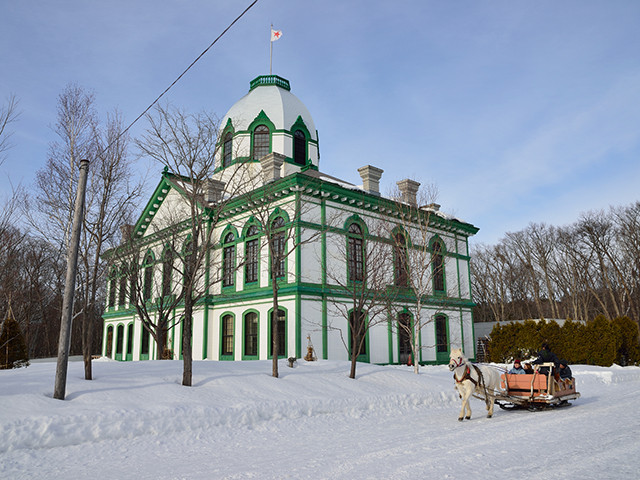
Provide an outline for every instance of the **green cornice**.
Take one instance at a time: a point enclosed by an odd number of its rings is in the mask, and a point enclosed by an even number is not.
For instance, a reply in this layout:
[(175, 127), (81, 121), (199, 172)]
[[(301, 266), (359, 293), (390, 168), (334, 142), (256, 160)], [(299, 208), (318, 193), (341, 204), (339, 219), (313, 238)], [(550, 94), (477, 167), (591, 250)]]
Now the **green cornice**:
[(263, 86), (276, 86), (284, 89), (288, 91), (291, 90), (289, 81), (279, 76), (275, 75), (265, 75), (257, 77), (250, 82), (250, 91), (258, 87)]

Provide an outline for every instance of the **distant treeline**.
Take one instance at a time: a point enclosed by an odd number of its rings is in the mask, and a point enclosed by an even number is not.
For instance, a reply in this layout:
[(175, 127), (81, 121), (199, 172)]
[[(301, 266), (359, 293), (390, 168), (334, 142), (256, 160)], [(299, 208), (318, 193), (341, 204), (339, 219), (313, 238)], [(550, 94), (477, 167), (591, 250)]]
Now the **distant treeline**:
[(474, 321), (479, 322), (539, 318), (570, 319), (588, 321), (600, 315), (610, 319), (628, 316), (637, 326), (640, 321), (640, 201), (628, 206), (611, 208), (607, 211), (587, 212), (571, 225), (556, 227), (544, 224), (531, 224), (521, 232), (509, 233), (496, 245), (478, 245), (473, 248), (471, 261), (473, 297), (477, 305), (474, 311)]
[(491, 340), (488, 345), (489, 361), (500, 363), (512, 362), (515, 357), (524, 361), (536, 356), (543, 342), (547, 342), (555, 354), (561, 359), (565, 359), (571, 364), (583, 364), (605, 366), (610, 366), (615, 363), (623, 366), (640, 364), (640, 352), (639, 335), (637, 325), (626, 316), (616, 318), (610, 321), (601, 315), (586, 324), (572, 321), (565, 321), (561, 328), (556, 321), (539, 321), (529, 320), (522, 322), (512, 322), (495, 325), (490, 335)]

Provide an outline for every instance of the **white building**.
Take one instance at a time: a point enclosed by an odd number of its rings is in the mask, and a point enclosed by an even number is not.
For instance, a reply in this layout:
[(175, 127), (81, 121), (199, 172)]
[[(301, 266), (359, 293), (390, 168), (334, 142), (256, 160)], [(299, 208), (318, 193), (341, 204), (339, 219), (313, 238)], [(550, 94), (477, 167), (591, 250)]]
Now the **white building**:
[[(405, 286), (406, 262), (397, 255), (407, 250), (393, 243), (399, 231), (409, 250), (426, 248), (429, 252), (429, 291), (424, 295), (419, 338), (421, 364), (447, 363), (449, 349), (462, 347), (468, 357), (475, 358), (468, 239), (478, 228), (439, 211), (438, 205), (416, 206), (417, 182), (406, 180), (398, 183), (403, 198), (392, 199), (381, 196), (378, 186), (382, 170), (368, 165), (359, 169), (364, 185), (357, 186), (320, 172), (318, 135), (312, 117), (302, 102), (290, 92), (289, 81), (277, 76), (260, 76), (251, 82), (250, 91), (231, 108), (223, 120), (213, 188), (236, 183), (238, 170), (251, 179), (252, 191), (270, 210), (269, 222), (280, 221), (292, 234), (283, 247), (289, 254), (281, 263), (279, 277), (280, 325), (284, 326), (279, 356), (303, 358), (310, 338), (319, 358), (348, 359), (349, 338), (348, 317), (352, 303), (350, 285), (370, 284), (367, 245), (384, 244), (395, 262), (387, 270), (391, 308), (378, 314), (365, 336), (359, 360), (378, 364), (405, 363), (408, 354), (407, 335), (397, 328), (397, 322), (415, 317), (415, 295)], [(224, 202), (213, 236), (214, 240), (204, 277), (206, 291), (193, 314), (193, 359), (246, 360), (270, 358), (271, 313), (273, 302), (270, 262), (263, 229), (246, 197), (239, 195)], [(143, 360), (156, 358), (153, 342), (137, 315), (125, 280), (114, 273), (108, 284), (108, 305), (104, 315), (104, 355), (121, 360)], [(148, 249), (141, 271), (148, 272), (149, 282), (162, 283), (162, 244), (153, 225), (170, 215), (187, 214), (183, 197), (184, 179), (165, 171), (155, 192), (133, 228), (132, 237)], [(180, 308), (178, 304), (172, 317), (177, 326), (168, 331), (168, 343), (175, 358), (180, 358)], [(381, 237), (381, 224), (389, 233)]]

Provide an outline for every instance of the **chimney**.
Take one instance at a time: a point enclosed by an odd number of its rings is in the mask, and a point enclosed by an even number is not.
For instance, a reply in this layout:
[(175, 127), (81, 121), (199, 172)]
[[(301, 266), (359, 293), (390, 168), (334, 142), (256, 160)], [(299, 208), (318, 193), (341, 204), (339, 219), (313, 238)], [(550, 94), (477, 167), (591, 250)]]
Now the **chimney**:
[(123, 245), (127, 243), (131, 238), (133, 233), (134, 225), (126, 224), (124, 224), (120, 226), (121, 236), (121, 240), (120, 244)]
[(412, 206), (417, 206), (417, 199), (416, 195), (419, 189), (420, 183), (409, 179), (405, 179), (398, 182), (397, 183), (401, 193), (401, 198), (402, 202), (410, 204)]
[(364, 190), (373, 195), (380, 196), (379, 187), (379, 182), (382, 176), (383, 170), (373, 166), (369, 165), (357, 169), (363, 181), (363, 186)]
[(204, 199), (206, 203), (216, 203), (222, 200), (223, 192), (225, 187), (225, 183), (217, 180), (211, 179), (206, 179), (204, 186)]
[(281, 176), (281, 168), (283, 164), (286, 157), (283, 155), (276, 152), (273, 152), (269, 154), (264, 156), (259, 160), (261, 165), (262, 169), (263, 180), (264, 184), (272, 182), (278, 180)]

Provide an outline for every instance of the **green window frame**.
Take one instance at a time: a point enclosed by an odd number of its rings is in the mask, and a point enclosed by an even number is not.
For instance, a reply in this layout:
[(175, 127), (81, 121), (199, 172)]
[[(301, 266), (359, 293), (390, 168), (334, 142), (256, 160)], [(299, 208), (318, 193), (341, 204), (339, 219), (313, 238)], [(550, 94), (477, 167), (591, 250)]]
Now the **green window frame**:
[(254, 225), (250, 225), (247, 231), (245, 243), (245, 285), (250, 284), (257, 284), (259, 280), (260, 241), (258, 228)]
[(231, 313), (224, 313), (220, 318), (220, 326), (221, 330), (220, 341), (221, 341), (220, 348), (220, 360), (234, 360), (235, 334), (235, 316)]
[[(278, 311), (278, 358), (284, 358), (288, 355), (287, 348), (287, 310), (279, 306)], [(269, 346), (268, 348), (269, 354), (268, 358), (273, 358), (273, 334), (274, 312), (272, 308), (269, 312), (269, 317), (270, 321), (269, 326)]]
[(350, 282), (360, 282), (364, 281), (365, 272), (364, 259), (364, 236), (362, 226), (354, 222), (349, 225), (347, 235), (347, 242), (348, 278)]
[(263, 124), (259, 124), (261, 125), (257, 125), (253, 131), (253, 143), (252, 156), (253, 160), (260, 160), (264, 156), (270, 153), (270, 131), (269, 127)]
[(446, 291), (445, 272), (443, 249), (444, 250), (441, 240), (435, 240), (432, 244), (432, 260), (431, 262), (432, 266), (433, 288), (434, 294), (444, 294)]
[(251, 310), (243, 313), (243, 360), (259, 359), (259, 314), (255, 311)]
[(235, 287), (235, 277), (236, 251), (235, 238), (234, 234), (231, 232), (225, 236), (223, 246), (223, 271), (222, 288)]
[(302, 130), (298, 129), (294, 131), (293, 138), (293, 159), (294, 163), (301, 166), (305, 166), (307, 163), (307, 139), (305, 134)]

